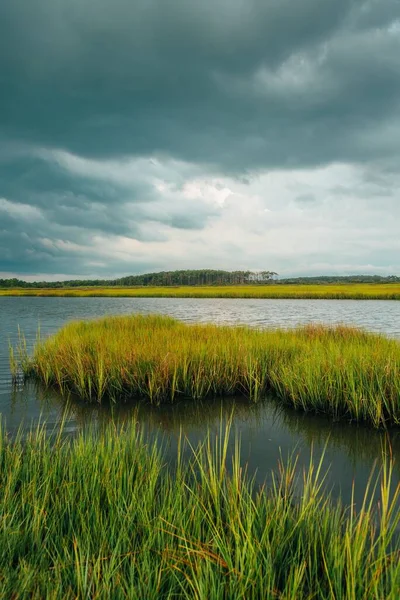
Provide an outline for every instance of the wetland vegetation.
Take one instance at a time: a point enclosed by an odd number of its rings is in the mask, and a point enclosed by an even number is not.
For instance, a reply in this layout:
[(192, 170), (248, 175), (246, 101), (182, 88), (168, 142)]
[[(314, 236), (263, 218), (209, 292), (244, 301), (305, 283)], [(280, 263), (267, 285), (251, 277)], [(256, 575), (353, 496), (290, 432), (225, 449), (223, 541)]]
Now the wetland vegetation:
[(26, 287), (8, 287), (0, 288), (0, 296), (45, 296), (68, 297), (109, 297), (202, 298), (223, 298), (286, 299), (311, 299), (400, 300), (400, 283), (354, 283), (304, 284), (267, 284), (263, 285), (250, 283), (243, 285), (209, 285), (143, 286), (132, 287), (120, 286)]
[[(119, 420), (90, 417), (82, 431), (64, 432), (63, 424), (52, 432), (46, 424), (30, 432), (8, 435), (3, 424), (0, 428), (0, 512), (1, 516), (0, 597), (21, 598), (82, 599), (235, 598), (381, 600), (397, 600), (400, 587), (400, 490), (395, 460), (397, 444), (391, 445), (391, 432), (378, 429), (400, 424), (400, 341), (350, 327), (310, 325), (292, 329), (256, 329), (252, 327), (187, 324), (166, 316), (129, 315), (71, 322), (36, 342), (33, 352), (21, 332), (18, 343), (10, 348), (11, 370), (16, 381), (21, 375), (44, 384), (37, 387), (69, 400), (75, 394), (84, 399), (75, 410), (109, 411), (135, 397), (150, 401), (154, 423), (147, 431), (140, 423), (139, 410)], [(172, 454), (154, 432), (168, 406), (185, 406), (187, 412), (210, 410), (199, 400), (210, 398), (212, 410), (221, 411), (215, 396), (225, 396), (225, 405), (237, 403), (237, 394), (245, 397), (240, 407), (261, 407), (266, 394), (274, 394), (276, 410), (286, 405), (332, 418), (363, 422), (376, 428), (366, 449), (367, 472), (375, 459), (378, 466), (365, 487), (366, 473), (361, 488), (350, 480), (345, 501), (335, 490), (325, 460), (293, 455), (280, 461), (271, 473), (278, 451), (260, 476), (244, 464), (245, 451), (220, 418), (218, 435), (201, 433), (193, 445), (181, 438)], [(329, 419), (321, 419), (321, 446), (326, 436)], [(369, 430), (354, 425), (355, 434)]]
[(155, 404), (175, 401), (180, 398), (204, 399), (208, 397), (244, 395), (255, 401), (271, 392), (285, 403), (302, 410), (327, 414), (332, 417), (365, 422), (377, 428), (400, 423), (400, 342), (350, 327), (311, 325), (292, 330), (259, 330), (247, 327), (224, 327), (215, 325), (185, 324), (169, 317), (136, 315), (118, 317), (106, 317), (96, 321), (72, 322), (44, 341), (38, 341), (32, 357), (28, 356), (22, 336), (17, 351), (11, 350), (11, 364), (16, 378), (21, 367), (25, 376), (37, 378), (47, 386), (55, 386), (64, 393), (71, 392), (90, 402), (109, 400), (120, 402), (133, 397), (144, 398)]
[(400, 278), (396, 276), (359, 275), (347, 276), (326, 276), (279, 279), (276, 272), (268, 270), (253, 271), (247, 270), (230, 271), (206, 269), (167, 271), (134, 275), (108, 280), (79, 280), (44, 282), (37, 281), (31, 282), (15, 279), (0, 279), (0, 296), (68, 296), (155, 297), (232, 298), (267, 298), (373, 299), (400, 299)]
[[(324, 489), (324, 466), (311, 461), (302, 474), (297, 470), (295, 456), (281, 463), (272, 474), (272, 486), (259, 488), (240, 461), (240, 446), (237, 441), (232, 459), (227, 452), (229, 429), (221, 430), (216, 439), (208, 437), (198, 448), (192, 448), (190, 461), (178, 460), (174, 467), (166, 465), (159, 444), (147, 442), (134, 425), (119, 429), (111, 424), (101, 433), (87, 432), (70, 440), (60, 432), (49, 438), (40, 427), (27, 437), (10, 440), (0, 431), (0, 510), (2, 516), (0, 570), (0, 596), (6, 598), (99, 599), (220, 598), (333, 599), (397, 599), (400, 587), (399, 490), (391, 486), (393, 465), (389, 454), (384, 457), (382, 472), (371, 477), (363, 503), (346, 506), (332, 499)], [(377, 488), (379, 495), (378, 505), (372, 499)]]

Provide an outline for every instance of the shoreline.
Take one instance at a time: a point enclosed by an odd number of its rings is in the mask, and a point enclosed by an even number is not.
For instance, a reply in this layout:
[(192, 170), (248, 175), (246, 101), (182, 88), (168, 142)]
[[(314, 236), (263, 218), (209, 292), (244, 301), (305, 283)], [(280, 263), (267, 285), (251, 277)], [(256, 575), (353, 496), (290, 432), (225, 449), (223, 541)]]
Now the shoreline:
[(364, 284), (326, 284), (316, 285), (301, 284), (241, 285), (212, 286), (134, 287), (102, 287), (90, 286), (58, 288), (0, 288), (0, 297), (91, 297), (186, 298), (228, 298), (267, 299), (321, 299), (342, 300), (346, 299), (359, 300), (400, 300), (400, 284), (374, 284), (366, 283)]

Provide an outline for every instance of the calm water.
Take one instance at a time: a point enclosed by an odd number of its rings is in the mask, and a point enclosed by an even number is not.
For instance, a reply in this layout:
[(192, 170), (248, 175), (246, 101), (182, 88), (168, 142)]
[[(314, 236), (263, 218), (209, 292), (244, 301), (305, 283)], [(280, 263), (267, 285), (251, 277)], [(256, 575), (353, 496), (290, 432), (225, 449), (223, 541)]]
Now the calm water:
[[(34, 342), (39, 323), (42, 335), (50, 335), (68, 320), (95, 318), (106, 314), (155, 313), (167, 314), (188, 322), (198, 321), (231, 324), (239, 323), (260, 327), (290, 327), (309, 322), (346, 323), (400, 338), (400, 301), (386, 301), (199, 299), (55, 298), (20, 298), (2, 297), (0, 301), (0, 411), (11, 434), (21, 426), (28, 428), (41, 420), (46, 420), (46, 428), (53, 429), (65, 416), (67, 432), (73, 433), (92, 424), (100, 427), (111, 419), (121, 422), (133, 419), (152, 436), (156, 435), (163, 439), (168, 459), (174, 460), (178, 438), (181, 433), (194, 444), (203, 439), (207, 429), (217, 433), (233, 412), (233, 430), (240, 436), (243, 462), (247, 463), (251, 472), (257, 471), (257, 480), (262, 483), (276, 466), (280, 456), (286, 457), (294, 452), (299, 455), (299, 465), (307, 465), (312, 451), (317, 460), (326, 446), (325, 465), (330, 468), (327, 483), (335, 495), (341, 494), (345, 502), (350, 499), (352, 483), (355, 479), (356, 497), (360, 498), (375, 461), (379, 462), (382, 444), (390, 443), (393, 454), (400, 460), (400, 430), (394, 430), (386, 434), (363, 427), (300, 413), (282, 408), (272, 399), (253, 405), (242, 399), (210, 402), (205, 405), (191, 402), (182, 402), (172, 407), (130, 406), (109, 407), (89, 406), (75, 400), (68, 403), (55, 392), (46, 392), (32, 384), (12, 390), (8, 362), (8, 343), (15, 341), (19, 325), (31, 346)], [(396, 484), (400, 479), (400, 467), (396, 466)]]

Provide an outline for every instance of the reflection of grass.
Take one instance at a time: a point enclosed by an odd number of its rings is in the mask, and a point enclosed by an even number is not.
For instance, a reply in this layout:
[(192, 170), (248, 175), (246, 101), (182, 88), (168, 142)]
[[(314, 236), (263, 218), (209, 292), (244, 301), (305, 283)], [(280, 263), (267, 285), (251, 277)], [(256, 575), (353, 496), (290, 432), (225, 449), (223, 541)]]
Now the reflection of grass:
[[(54, 389), (43, 386), (38, 382), (33, 381), (25, 384), (18, 394), (14, 391), (14, 403), (25, 404), (34, 397), (35, 406), (39, 405), (45, 419), (49, 410), (56, 411), (64, 419), (72, 421), (75, 433), (92, 428), (95, 423), (100, 431), (112, 422), (117, 427), (123, 427), (132, 422), (133, 417), (144, 431), (155, 432), (163, 439), (169, 439), (170, 434), (176, 440), (182, 432), (195, 439), (203, 435), (206, 430), (213, 431), (233, 417), (233, 425), (241, 434), (242, 441), (247, 445), (254, 437), (266, 435), (271, 426), (277, 434), (277, 445), (286, 447), (296, 448), (300, 442), (308, 448), (323, 448), (329, 439), (328, 449), (334, 453), (339, 451), (349, 463), (355, 466), (362, 464), (372, 465), (380, 454), (383, 443), (390, 448), (393, 456), (400, 457), (400, 428), (394, 427), (386, 430), (378, 429), (373, 430), (365, 424), (355, 425), (354, 423), (334, 422), (329, 417), (310, 413), (299, 412), (282, 403), (272, 395), (260, 402), (250, 402), (243, 396), (207, 399), (194, 402), (187, 398), (176, 403), (156, 405), (135, 400), (121, 403), (88, 403), (75, 396), (62, 396)], [(400, 463), (396, 462), (395, 470), (400, 477)]]
[(256, 400), (270, 391), (294, 407), (367, 422), (379, 426), (387, 422), (400, 423), (400, 343), (380, 336), (345, 327), (309, 326), (292, 331), (278, 330), (261, 331), (240, 327), (234, 328), (209, 325), (186, 325), (167, 317), (138, 315), (127, 317), (109, 317), (96, 321), (69, 324), (51, 338), (37, 345), (32, 362), (24, 365), (25, 373), (35, 376), (49, 386), (54, 385), (65, 391), (70, 391), (89, 401), (100, 401), (105, 397), (118, 401), (131, 397), (144, 397), (154, 403), (172, 401), (179, 397), (200, 398), (241, 394)]
[[(166, 403), (158, 405), (151, 404), (146, 401), (141, 402), (136, 399), (121, 403), (88, 403), (75, 396), (60, 396), (55, 390), (54, 395), (63, 406), (67, 407), (82, 429), (92, 425), (94, 418), (101, 428), (105, 426), (111, 421), (119, 425), (131, 422), (133, 413), (139, 424), (152, 431), (159, 431), (166, 435), (179, 436), (181, 431), (197, 430), (201, 436), (205, 430), (217, 427), (228, 419), (234, 410), (235, 421), (239, 421), (242, 426), (247, 424), (254, 429), (261, 428), (261, 420), (265, 415), (266, 408), (271, 419), (277, 419), (284, 409), (281, 405), (274, 407), (274, 398), (267, 402), (251, 403), (244, 397), (210, 398), (194, 402), (190, 399), (185, 399), (175, 403)], [(43, 388), (46, 393), (50, 393), (50, 388)], [(377, 431), (378, 437), (381, 432)]]
[[(294, 440), (301, 440), (308, 447), (323, 447), (329, 439), (329, 447), (334, 455), (337, 451), (343, 454), (348, 463), (358, 467), (362, 464), (373, 464), (379, 455), (383, 444), (387, 445), (394, 456), (400, 456), (400, 431), (397, 426), (386, 430), (373, 430), (364, 424), (357, 425), (340, 422), (333, 422), (329, 419), (316, 415), (301, 413), (286, 409), (279, 412), (279, 425), (285, 431), (289, 432)], [(395, 467), (396, 471), (400, 477), (400, 465), (398, 462)]]
[(400, 284), (364, 284), (294, 285), (275, 284), (271, 285), (184, 286), (168, 287), (98, 287), (64, 288), (60, 289), (48, 288), (27, 289), (23, 288), (8, 288), (0, 289), (0, 296), (70, 296), (85, 297), (98, 296), (121, 297), (174, 297), (213, 298), (287, 298), (354, 299), (400, 299)]
[(50, 598), (54, 599), (119, 598), (155, 599), (170, 598), (236, 598), (259, 599), (340, 598), (397, 599), (400, 586), (400, 543), (394, 532), (400, 523), (399, 490), (390, 494), (391, 464), (386, 460), (382, 479), (379, 510), (375, 511), (371, 498), (372, 490), (367, 488), (364, 505), (346, 509), (321, 492), (323, 477), (320, 464), (311, 463), (302, 476), (302, 497), (296, 498), (296, 460), (280, 466), (269, 491), (257, 490), (254, 483), (240, 467), (240, 454), (238, 445), (231, 465), (227, 457), (229, 429), (192, 452), (189, 464), (178, 463), (175, 470), (167, 468), (156, 444), (148, 445), (132, 426), (118, 432), (111, 425), (101, 434), (88, 433), (71, 441), (46, 438), (43, 430), (36, 431), (27, 439), (10, 442), (0, 434), (0, 509), (2, 517), (0, 533), (0, 596), (4, 598)]

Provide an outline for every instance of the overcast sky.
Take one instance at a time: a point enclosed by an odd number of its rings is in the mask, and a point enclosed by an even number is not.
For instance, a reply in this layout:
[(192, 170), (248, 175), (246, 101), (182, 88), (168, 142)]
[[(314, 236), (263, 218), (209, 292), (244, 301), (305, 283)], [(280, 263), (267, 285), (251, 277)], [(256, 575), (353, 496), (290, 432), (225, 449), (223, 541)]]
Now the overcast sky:
[(101, 0), (0, 0), (0, 276), (17, 276), (27, 279), (118, 276), (150, 271), (187, 268), (268, 269), (286, 275), (371, 273), (400, 275), (400, 0)]

